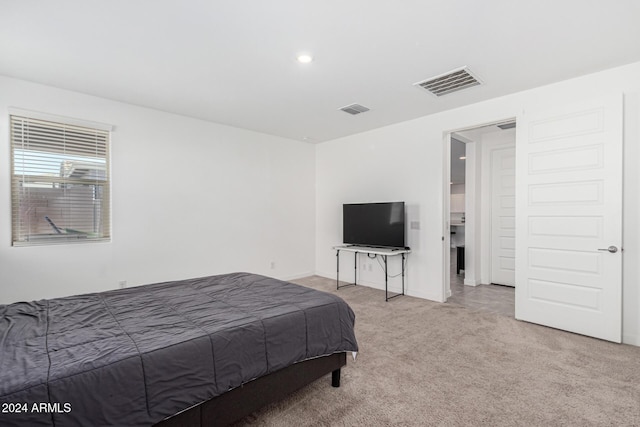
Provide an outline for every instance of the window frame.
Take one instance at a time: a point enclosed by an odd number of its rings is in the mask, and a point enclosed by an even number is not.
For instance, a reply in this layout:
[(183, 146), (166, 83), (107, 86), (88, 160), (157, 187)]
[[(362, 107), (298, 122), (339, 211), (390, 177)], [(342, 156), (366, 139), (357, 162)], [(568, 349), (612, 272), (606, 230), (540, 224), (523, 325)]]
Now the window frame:
[[(11, 218), (11, 243), (12, 247), (110, 242), (112, 237), (112, 199), (111, 146), (113, 125), (38, 112), (10, 107), (8, 118), (9, 125)], [(25, 181), (33, 177), (42, 179), (43, 184), (32, 184), (32, 189), (42, 185), (45, 193), (50, 183), (52, 189), (58, 189), (62, 194), (58, 199), (48, 195), (43, 198), (46, 210), (58, 210), (62, 208), (50, 206), (55, 202), (68, 204), (70, 215), (82, 224), (86, 224), (88, 219), (93, 222), (94, 232), (59, 227), (49, 219), (47, 215), (43, 216), (51, 228), (51, 233), (42, 233), (35, 224), (36, 231), (32, 232), (30, 227), (24, 227), (25, 220), (20, 217), (26, 197), (31, 191), (23, 192)], [(36, 137), (27, 138), (26, 134), (14, 135), (14, 126), (21, 123), (46, 128), (48, 122), (52, 125), (47, 130), (53, 133), (62, 131), (62, 136), (46, 137), (44, 142), (38, 141), (34, 145), (40, 145), (43, 149), (28, 147), (25, 151), (25, 145), (29, 145)], [(48, 163), (49, 169), (54, 162), (60, 161), (59, 176), (51, 173), (37, 172), (26, 173), (27, 168), (39, 161), (39, 155), (44, 159), (43, 164)], [(66, 166), (75, 164), (82, 165), (90, 171), (91, 178), (79, 178), (70, 173), (66, 174)], [(73, 148), (66, 130), (81, 133), (79, 148)], [(95, 133), (95, 153), (86, 154), (81, 151), (91, 147), (91, 140), (84, 135)], [(16, 162), (16, 150), (27, 154), (30, 159)], [(97, 199), (100, 203), (97, 215), (94, 207), (93, 214), (86, 213), (85, 209), (89, 206), (94, 206)], [(101, 196), (96, 198), (96, 192), (102, 192)], [(87, 204), (88, 197), (93, 198)], [(100, 234), (94, 234), (98, 228)], [(77, 203), (72, 203), (77, 196)], [(99, 218), (96, 225), (96, 214)], [(19, 167), (22, 172), (17, 174)], [(41, 166), (43, 171), (47, 166)], [(76, 189), (75, 196), (72, 188)]]

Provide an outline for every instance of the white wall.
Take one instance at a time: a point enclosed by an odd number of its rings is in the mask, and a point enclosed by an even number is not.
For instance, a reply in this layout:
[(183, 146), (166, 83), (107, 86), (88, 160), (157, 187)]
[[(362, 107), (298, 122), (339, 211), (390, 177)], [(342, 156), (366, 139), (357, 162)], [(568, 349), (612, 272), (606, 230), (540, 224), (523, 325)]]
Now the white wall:
[[(315, 180), (314, 145), (234, 128), (8, 78), (0, 77), (0, 281), (0, 303), (54, 297), (116, 288), (121, 279), (132, 285), (239, 271), (247, 271), (285, 278), (305, 276), (314, 272)], [(27, 247), (11, 247), (8, 106), (115, 125), (111, 153), (112, 183), (112, 242), (105, 243)]]
[[(336, 258), (332, 246), (342, 243), (342, 203), (404, 201), (407, 224), (418, 220), (420, 229), (406, 229), (406, 243), (412, 250), (407, 263), (407, 294), (437, 300), (441, 298), (439, 291), (419, 284), (426, 280), (433, 283), (441, 283), (440, 260), (437, 270), (430, 264), (416, 260), (441, 258), (441, 247), (430, 244), (425, 236), (441, 236), (442, 214), (427, 206), (425, 195), (434, 190), (432, 204), (442, 206), (442, 152), (429, 155), (429, 148), (422, 136), (423, 130), (417, 120), (324, 143), (317, 145), (316, 156), (316, 240), (316, 268), (319, 275), (335, 278)], [(359, 282), (384, 289), (384, 275), (380, 266), (375, 263), (373, 271), (362, 272)], [(353, 281), (353, 257), (345, 254), (341, 266), (341, 278)], [(389, 262), (390, 275), (400, 273), (400, 257), (390, 257)], [(400, 276), (390, 280), (390, 288), (396, 290), (400, 288)], [(432, 183), (439, 183), (437, 189)]]
[[(640, 181), (637, 164), (639, 157), (640, 132), (638, 125), (640, 114), (640, 62), (630, 65), (503, 97), (320, 144), (316, 147), (316, 272), (327, 277), (335, 277), (335, 255), (330, 246), (341, 243), (341, 203), (350, 202), (404, 200), (408, 205), (407, 221), (420, 221), (420, 230), (407, 230), (408, 244), (414, 250), (408, 257), (407, 294), (439, 301), (444, 301), (443, 260), (443, 188), (444, 136), (447, 132), (521, 116), (530, 108), (542, 108), (556, 104), (565, 104), (611, 92), (625, 93), (625, 183), (624, 230), (625, 234), (623, 284), (623, 341), (640, 345), (640, 283), (639, 258), (640, 230), (638, 226)], [(366, 283), (376, 287), (383, 287), (383, 273), (378, 271), (366, 277)], [(431, 98), (425, 97), (425, 102), (438, 102)]]
[(454, 184), (450, 186), (450, 194), (465, 194), (465, 184)]
[(479, 185), (481, 169), (478, 160), (478, 147), (472, 143), (467, 143), (465, 149), (466, 154), (465, 169), (466, 188), (465, 199), (465, 216), (466, 216), (464, 240), (465, 252), (464, 273), (464, 285), (475, 286), (479, 284), (477, 266), (478, 268), (478, 260), (480, 256), (478, 232), (479, 229), (480, 211), (478, 207), (481, 200), (477, 193), (477, 189)]

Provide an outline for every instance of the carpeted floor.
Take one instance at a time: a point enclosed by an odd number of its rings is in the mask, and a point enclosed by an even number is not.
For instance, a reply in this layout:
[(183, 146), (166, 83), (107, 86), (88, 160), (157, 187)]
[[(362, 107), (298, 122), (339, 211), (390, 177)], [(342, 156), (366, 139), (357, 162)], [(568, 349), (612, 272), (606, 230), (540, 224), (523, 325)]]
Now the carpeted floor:
[[(404, 296), (385, 303), (384, 292), (363, 286), (343, 288), (337, 293), (350, 304), (356, 314), (356, 334), (360, 349), (356, 362), (350, 357), (343, 371), (341, 388), (331, 388), (329, 375), (295, 393), (282, 402), (269, 406), (246, 418), (237, 425), (288, 426), (413, 426), (592, 426), (640, 426), (640, 348), (615, 344), (519, 321), (496, 314), (476, 311), (453, 304), (441, 304)], [(335, 294), (335, 281), (315, 276), (294, 282)]]

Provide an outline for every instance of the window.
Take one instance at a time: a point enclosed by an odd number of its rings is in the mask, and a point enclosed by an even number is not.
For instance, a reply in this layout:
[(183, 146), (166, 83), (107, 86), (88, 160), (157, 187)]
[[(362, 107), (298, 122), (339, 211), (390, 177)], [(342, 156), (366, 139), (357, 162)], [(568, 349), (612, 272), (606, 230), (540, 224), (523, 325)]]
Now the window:
[(37, 115), (24, 116), (11, 114), (10, 118), (12, 177), (12, 240), (14, 246), (40, 244), (92, 242), (110, 240), (110, 197), (109, 152), (110, 127), (105, 125), (87, 127), (76, 124), (60, 123), (55, 119), (45, 121)]

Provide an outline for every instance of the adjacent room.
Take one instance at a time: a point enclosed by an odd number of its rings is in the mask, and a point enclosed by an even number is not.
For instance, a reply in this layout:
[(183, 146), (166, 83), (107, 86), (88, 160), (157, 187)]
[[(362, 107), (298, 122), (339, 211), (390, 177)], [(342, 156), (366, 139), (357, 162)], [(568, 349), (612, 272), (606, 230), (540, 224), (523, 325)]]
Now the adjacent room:
[(640, 3), (634, 0), (604, 1), (334, 1), (79, 1), (0, 0), (0, 397), (0, 426), (111, 425), (115, 426), (512, 425), (640, 425), (640, 171)]

